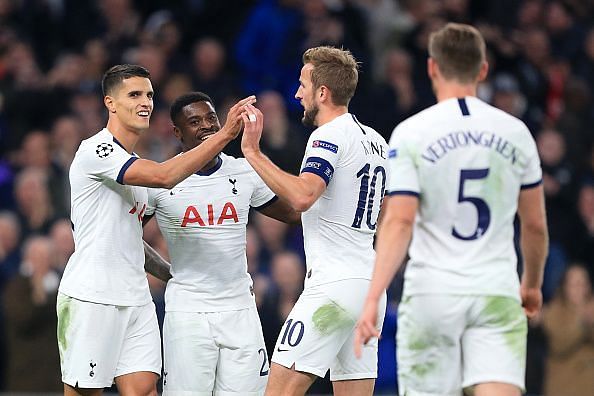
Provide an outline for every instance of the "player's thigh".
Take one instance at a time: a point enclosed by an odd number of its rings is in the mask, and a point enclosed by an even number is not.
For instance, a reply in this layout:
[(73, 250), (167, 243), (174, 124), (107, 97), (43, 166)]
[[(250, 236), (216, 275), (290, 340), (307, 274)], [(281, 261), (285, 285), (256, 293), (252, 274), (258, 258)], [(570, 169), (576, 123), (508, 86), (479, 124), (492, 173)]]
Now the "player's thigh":
[(116, 375), (116, 369), (124, 340), (129, 317), (127, 312), (122, 312), (117, 306), (92, 303), (75, 299), (60, 293), (57, 300), (58, 326), (58, 342), (61, 362), (62, 380), (65, 384), (75, 387), (91, 389), (103, 388), (111, 386)]
[(458, 296), (438, 295), (416, 295), (403, 297), (398, 309), (397, 353), (399, 390), (401, 395), (460, 395), (462, 389), (461, 354), (461, 346), (459, 341), (466, 325), (466, 313), (472, 301), (468, 298)]
[[(366, 344), (362, 346), (362, 353), (360, 358), (356, 357), (354, 351), (354, 341), (355, 335), (354, 328), (338, 352), (337, 356), (330, 369), (330, 377), (331, 381), (342, 381), (368, 379), (373, 379), (377, 378), (377, 364), (378, 342), (378, 338), (373, 338)], [(350, 315), (357, 318), (361, 315), (362, 310), (369, 286), (369, 281), (358, 279), (340, 282), (343, 284), (336, 284), (337, 288), (331, 292), (332, 299), (342, 307), (346, 307)], [(386, 304), (386, 295), (384, 294), (381, 299), (378, 308), (378, 315), (376, 321), (376, 329), (381, 333), (385, 314)], [(363, 388), (368, 385), (359, 385)]]
[(139, 374), (138, 378), (147, 379), (147, 380), (128, 381), (132, 384), (137, 384), (139, 393), (143, 393), (151, 379), (155, 377), (149, 373), (157, 374), (157, 380), (161, 373), (161, 338), (154, 303), (151, 302), (142, 306), (134, 307), (126, 307), (125, 309), (130, 311), (129, 320), (116, 369), (116, 377), (134, 373), (147, 373), (145, 374)]
[(527, 321), (523, 310), (519, 301), (509, 297), (495, 296), (483, 296), (477, 298), (472, 310), (473, 324), (465, 333), (462, 339), (463, 359), (464, 364), (463, 375), (463, 383), (465, 387), (481, 383), (496, 382), (514, 385), (521, 389), (524, 389), (524, 381), (526, 354)]
[(215, 395), (239, 394), (244, 395), (262, 395), (265, 389), (270, 369), (261, 326), (256, 307), (255, 306), (240, 310), (209, 314), (214, 337), (219, 347), (219, 358), (217, 366), (217, 373), (215, 383)]
[(335, 284), (342, 284), (342, 291), (346, 293), (352, 292), (341, 281), (308, 288), (304, 290), (282, 327), (279, 334), (273, 355), (272, 361), (286, 367), (323, 377), (328, 370), (334, 363), (340, 350), (353, 331), (357, 318), (349, 307), (341, 306), (331, 294), (335, 288)]
[(207, 313), (177, 312), (168, 311), (165, 315), (163, 330), (164, 367), (163, 374), (163, 395), (191, 394), (198, 395), (211, 395), (214, 387), (219, 352), (210, 328)]
[(156, 384), (158, 380), (159, 376), (157, 373), (145, 371), (138, 372), (134, 372), (116, 377), (115, 381), (117, 386), (118, 392), (121, 396), (156, 396), (157, 394)]

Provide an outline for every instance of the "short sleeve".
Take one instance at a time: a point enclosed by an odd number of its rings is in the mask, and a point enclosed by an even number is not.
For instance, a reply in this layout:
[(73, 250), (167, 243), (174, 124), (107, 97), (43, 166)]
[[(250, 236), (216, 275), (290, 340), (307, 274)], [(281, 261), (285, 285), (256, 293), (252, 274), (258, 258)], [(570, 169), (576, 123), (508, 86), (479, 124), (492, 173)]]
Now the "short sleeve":
[(251, 171), (252, 173), (252, 178), (254, 185), (253, 191), (250, 200), (250, 206), (255, 209), (260, 210), (268, 206), (277, 200), (277, 198), (273, 191), (265, 184), (263, 180), (259, 177), (255, 171)]
[(528, 130), (526, 130), (527, 138), (525, 145), (526, 145), (526, 162), (522, 173), (521, 182), (521, 188), (523, 189), (535, 187), (542, 183), (542, 171), (539, 157), (535, 141), (530, 134)]
[(387, 195), (409, 195), (420, 196), (420, 191), (418, 170), (416, 166), (410, 147), (413, 143), (408, 136), (412, 135), (398, 126), (393, 132), (389, 143), (388, 156), (388, 163), (389, 173), (387, 191)]
[(107, 141), (91, 145), (82, 152), (82, 157), (83, 165), (89, 175), (97, 179), (108, 179), (116, 181), (120, 184), (124, 184), (123, 179), (125, 173), (129, 166), (138, 158), (131, 155), (120, 147), (114, 142)]
[(332, 178), (342, 150), (346, 150), (340, 134), (330, 127), (322, 128), (315, 130), (309, 138), (305, 152), (301, 173), (314, 173), (323, 179), (327, 185)]

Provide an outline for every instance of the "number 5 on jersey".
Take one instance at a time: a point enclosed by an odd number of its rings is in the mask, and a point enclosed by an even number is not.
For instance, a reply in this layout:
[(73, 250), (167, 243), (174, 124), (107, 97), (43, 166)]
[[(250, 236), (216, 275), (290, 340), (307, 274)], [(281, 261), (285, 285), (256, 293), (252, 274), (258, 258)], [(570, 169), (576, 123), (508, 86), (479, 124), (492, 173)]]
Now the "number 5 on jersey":
[(468, 202), (476, 207), (478, 220), (477, 225), (473, 233), (467, 236), (464, 236), (457, 231), (455, 227), (452, 227), (452, 235), (460, 240), (469, 241), (481, 238), (487, 230), (490, 224), (490, 210), (486, 202), (482, 198), (465, 195), (464, 190), (464, 183), (471, 180), (481, 180), (486, 178), (489, 173), (489, 168), (485, 169), (463, 169), (460, 173), (460, 178), (458, 198), (458, 202), (461, 203)]

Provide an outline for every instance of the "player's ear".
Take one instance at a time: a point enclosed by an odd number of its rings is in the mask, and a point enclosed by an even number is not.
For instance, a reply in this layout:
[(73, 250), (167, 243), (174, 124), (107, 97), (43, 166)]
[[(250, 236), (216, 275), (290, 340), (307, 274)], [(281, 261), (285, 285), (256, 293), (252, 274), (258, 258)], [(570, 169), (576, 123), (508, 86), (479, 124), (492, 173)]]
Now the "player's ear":
[(114, 100), (111, 96), (108, 95), (104, 97), (104, 103), (110, 113), (114, 113), (116, 112)]
[(324, 102), (328, 100), (331, 94), (330, 90), (325, 86), (323, 85), (319, 87), (318, 97), (320, 101), (320, 102)]
[(477, 79), (477, 83), (478, 82), (484, 81), (487, 76), (489, 69), (489, 67), (488, 62), (484, 61), (481, 65)]
[(175, 137), (182, 142), (183, 142), (183, 137), (181, 133), (181, 131), (177, 126), (173, 125), (173, 132)]
[(432, 79), (436, 76), (436, 71), (437, 65), (434, 59), (430, 57), (428, 57), (427, 60), (427, 73), (429, 78)]

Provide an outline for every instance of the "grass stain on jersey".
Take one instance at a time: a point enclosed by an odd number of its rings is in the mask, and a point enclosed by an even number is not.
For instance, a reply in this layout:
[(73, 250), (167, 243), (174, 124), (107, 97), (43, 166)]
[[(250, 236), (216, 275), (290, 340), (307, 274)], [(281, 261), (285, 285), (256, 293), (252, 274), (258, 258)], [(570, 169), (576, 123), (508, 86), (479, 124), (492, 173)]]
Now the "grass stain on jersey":
[(63, 355), (66, 351), (68, 347), (67, 337), (67, 333), (69, 328), (72, 321), (72, 299), (69, 297), (63, 296), (59, 298), (58, 305), (58, 317), (57, 336), (58, 340), (60, 357), (60, 361), (63, 362)]
[(506, 193), (505, 185), (511, 181), (505, 179), (509, 171), (507, 168), (511, 166), (501, 158), (500, 154), (491, 152), (489, 158), (489, 173), (483, 186), (483, 191), (480, 192), (478, 196), (483, 198), (487, 202), (492, 214), (491, 220), (505, 213), (508, 207), (508, 203), (506, 199), (501, 199), (502, 194)]
[(329, 303), (319, 307), (314, 313), (312, 317), (312, 321), (316, 330), (323, 335), (327, 335), (341, 328), (353, 326), (355, 322), (347, 313), (347, 312), (338, 305), (333, 303)]
[(527, 323), (521, 306), (512, 299), (508, 297), (500, 296), (489, 296), (485, 298), (485, 306), (480, 314), (487, 320), (488, 325), (503, 327), (509, 329), (503, 335), (505, 342), (513, 354), (519, 359), (525, 359), (527, 327)]

